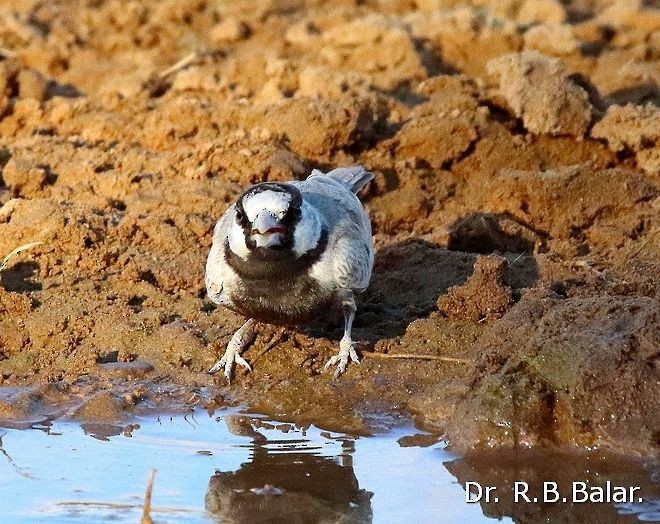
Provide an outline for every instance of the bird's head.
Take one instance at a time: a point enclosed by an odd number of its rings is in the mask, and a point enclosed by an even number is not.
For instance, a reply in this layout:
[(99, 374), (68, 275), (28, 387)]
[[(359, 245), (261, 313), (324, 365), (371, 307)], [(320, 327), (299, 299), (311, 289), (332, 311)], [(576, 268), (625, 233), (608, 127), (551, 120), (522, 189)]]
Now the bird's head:
[[(307, 243), (307, 239), (300, 239), (300, 233), (307, 225), (311, 218), (309, 207), (304, 204), (301, 192), (294, 186), (290, 184), (265, 182), (252, 186), (240, 196), (234, 207), (234, 219), (229, 231), (229, 247), (236, 254), (245, 259), (251, 254), (259, 254), (265, 257), (276, 256), (277, 252), (293, 251), (297, 253), (300, 245)], [(301, 220), (304, 224), (301, 230)]]

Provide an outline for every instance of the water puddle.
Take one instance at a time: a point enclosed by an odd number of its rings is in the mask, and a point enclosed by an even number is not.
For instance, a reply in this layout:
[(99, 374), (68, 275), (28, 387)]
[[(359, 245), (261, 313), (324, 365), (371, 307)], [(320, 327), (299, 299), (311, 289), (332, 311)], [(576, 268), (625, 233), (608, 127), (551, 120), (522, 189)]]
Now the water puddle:
[[(503, 522), (555, 521), (561, 512), (564, 521), (575, 521), (588, 513), (592, 522), (631, 522), (660, 520), (660, 494), (654, 472), (637, 465), (590, 460), (562, 464), (555, 461), (514, 458), (492, 460), (456, 459), (432, 436), (421, 434), (412, 427), (402, 427), (367, 439), (332, 433), (313, 427), (302, 428), (232, 411), (213, 417), (202, 411), (187, 416), (140, 418), (128, 426), (61, 421), (28, 430), (0, 429), (0, 520), (4, 522), (140, 522), (149, 471), (157, 470), (153, 491), (151, 516), (155, 522), (372, 522), (383, 523), (418, 522), (492, 522), (493, 517)], [(560, 490), (569, 477), (643, 485), (643, 503), (513, 504), (508, 499), (514, 481), (540, 482), (556, 478)], [(466, 504), (464, 487), (467, 480), (498, 488), (502, 501)]]

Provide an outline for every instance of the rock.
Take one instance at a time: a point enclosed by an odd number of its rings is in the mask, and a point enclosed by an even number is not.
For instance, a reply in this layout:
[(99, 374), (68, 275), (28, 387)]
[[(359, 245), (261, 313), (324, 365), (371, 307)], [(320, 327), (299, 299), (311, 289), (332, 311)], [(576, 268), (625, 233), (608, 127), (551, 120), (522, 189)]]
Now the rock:
[(38, 387), (31, 387), (27, 388), (3, 388), (0, 392), (0, 419), (13, 419), (26, 420), (36, 415), (39, 409), (43, 407), (43, 397), (42, 393)]
[(259, 105), (272, 105), (282, 101), (286, 98), (280, 82), (278, 78), (269, 78), (263, 85), (254, 98), (254, 102)]
[(11, 218), (14, 211), (19, 207), (20, 207), (23, 200), (19, 198), (10, 198), (0, 209), (0, 224), (7, 223)]
[(91, 398), (84, 401), (82, 405), (78, 407), (74, 413), (74, 417), (81, 420), (106, 421), (120, 420), (124, 415), (122, 400), (112, 393), (106, 391), (102, 391)]
[(418, 433), (418, 434), (407, 436), (402, 437), (398, 439), (398, 444), (402, 447), (429, 447), (439, 442), (440, 438), (439, 436), (432, 434), (426, 434)]
[(190, 67), (177, 73), (172, 82), (171, 90), (176, 91), (194, 90), (217, 91), (221, 88), (219, 80), (215, 74), (207, 68), (201, 67)]
[(593, 126), (591, 133), (592, 137), (606, 140), (609, 148), (616, 152), (627, 150), (636, 153), (638, 162), (641, 168), (648, 173), (657, 175), (660, 171), (660, 109), (651, 103), (642, 106), (630, 104), (623, 106), (613, 105), (608, 108), (603, 118)]
[(474, 322), (489, 320), (494, 320), (502, 316), (509, 308), (513, 301), (511, 289), (504, 284), (504, 272), (507, 264), (505, 259), (496, 255), (478, 256), (474, 266), (474, 273), (464, 285), (450, 287), (447, 294), (440, 297), (437, 305), (439, 310), (448, 317), (455, 320), (468, 320)]
[(462, 452), (478, 446), (522, 448), (536, 446), (606, 446), (617, 451), (648, 453), (657, 452), (657, 425), (660, 402), (660, 383), (655, 365), (660, 339), (659, 323), (660, 301), (651, 297), (623, 297), (604, 294), (596, 297), (552, 298), (540, 290), (527, 295), (498, 322), (489, 326), (486, 331), (474, 344), (483, 354), (475, 367), (475, 388), (457, 408), (448, 429), (449, 442)]
[[(626, 238), (632, 223), (627, 223), (626, 212), (615, 216), (609, 221), (609, 209), (629, 209), (651, 200), (657, 193), (657, 189), (650, 181), (624, 169), (593, 169), (588, 164), (538, 172), (504, 170), (481, 188), (483, 192), (483, 200), (479, 208), (504, 215), (522, 224), (533, 224), (535, 231), (542, 232), (555, 240), (566, 240), (591, 227), (597, 216), (599, 226), (609, 223), (610, 245), (618, 238)], [(597, 192), (592, 189), (598, 184), (607, 184), (609, 192)]]
[(321, 66), (304, 66), (299, 74), (297, 95), (314, 98), (326, 97), (324, 95), (330, 94), (334, 96), (340, 96), (342, 91), (341, 82), (328, 81), (328, 76), (333, 74), (334, 71), (330, 68)]
[(251, 31), (249, 25), (244, 21), (234, 17), (228, 17), (224, 19), (211, 29), (209, 37), (214, 44), (220, 45), (230, 43), (235, 43), (248, 37)]
[(572, 27), (567, 24), (551, 24), (549, 25), (537, 25), (529, 29), (523, 36), (525, 48), (538, 50), (543, 53), (547, 53), (551, 55), (567, 55), (576, 52), (580, 44), (573, 34)]
[(302, 68), (299, 74), (297, 95), (313, 98), (339, 98), (345, 93), (351, 90), (358, 91), (369, 85), (368, 79), (356, 73), (340, 73), (329, 67), (308, 65)]
[(545, 24), (560, 23), (564, 21), (566, 17), (566, 12), (561, 2), (557, 0), (524, 0), (521, 5), (517, 13), (516, 20), (520, 23), (524, 24), (536, 22), (541, 22)]
[(373, 219), (378, 225), (379, 230), (386, 233), (392, 233), (398, 230), (412, 230), (420, 215), (425, 216), (432, 209), (432, 204), (425, 193), (421, 188), (418, 180), (412, 179), (407, 181), (395, 192), (387, 192), (377, 198), (377, 205), (372, 214)]
[(267, 107), (265, 113), (261, 110), (258, 115), (263, 121), (263, 126), (273, 133), (286, 136), (289, 141), (289, 146), (293, 152), (304, 157), (322, 154), (349, 146), (361, 140), (369, 139), (374, 134), (374, 127), (380, 116), (379, 108), (372, 99), (352, 100), (346, 105), (326, 100), (312, 100), (305, 98), (284, 99), (280, 104)]
[[(520, 50), (522, 46), (522, 38), (519, 27), (509, 18), (498, 18), (494, 12), (485, 16), (482, 11), (466, 6), (453, 9), (438, 11), (433, 13), (413, 12), (405, 18), (410, 31), (415, 39), (426, 41), (432, 44), (429, 54), (426, 54), (426, 61), (433, 69), (446, 72), (457, 70), (470, 77), (485, 77), (485, 65), (490, 59), (509, 53)], [(433, 56), (440, 57), (433, 49), (441, 51), (441, 61), (433, 63)]]
[(320, 56), (328, 65), (344, 69), (349, 69), (370, 75), (373, 83), (382, 89), (391, 90), (408, 81), (418, 81), (426, 78), (428, 74), (416, 45), (403, 24), (382, 15), (369, 15), (349, 22), (343, 22), (325, 31), (322, 36), (327, 45), (320, 52)]
[(478, 137), (477, 131), (469, 116), (463, 116), (457, 108), (449, 114), (424, 115), (406, 122), (395, 136), (396, 152), (399, 158), (412, 157), (421, 158), (433, 168), (442, 168), (444, 164), (456, 158), (467, 150)]
[(2, 178), (7, 186), (15, 196), (26, 197), (34, 197), (45, 187), (49, 179), (49, 173), (47, 169), (41, 166), (37, 166), (33, 162), (26, 160), (12, 157), (7, 163), (2, 171)]
[(384, 16), (376, 14), (372, 14), (352, 21), (348, 23), (341, 23), (324, 32), (323, 39), (334, 46), (353, 47), (376, 43), (384, 38), (385, 35), (391, 30), (392, 26), (391, 22)]
[(655, 147), (649, 148), (638, 151), (636, 155), (636, 159), (639, 166), (650, 175), (654, 175), (657, 176), (660, 172), (660, 151), (657, 146)]
[(48, 80), (39, 72), (33, 69), (22, 69), (18, 74), (17, 78), (18, 86), (18, 96), (21, 98), (32, 98), (41, 102), (47, 98), (48, 90)]
[(99, 367), (102, 372), (106, 374), (125, 378), (131, 380), (144, 377), (154, 370), (154, 366), (150, 363), (142, 360), (134, 360), (136, 361), (122, 362), (111, 362), (99, 364)]
[[(643, 0), (616, 0), (611, 3), (597, 15), (596, 20), (601, 24), (609, 25), (618, 28), (628, 26), (634, 27), (637, 19), (642, 17), (644, 4)], [(651, 19), (651, 24), (654, 24)]]
[(648, 102), (654, 102), (656, 106), (660, 104), (660, 69), (655, 61), (647, 61), (645, 46), (633, 46), (630, 50), (618, 50), (601, 55), (596, 62), (596, 67), (590, 76), (591, 80), (597, 87), (608, 105), (625, 105), (629, 103), (642, 105)]
[(592, 117), (592, 109), (587, 92), (570, 78), (564, 64), (558, 59), (546, 57), (535, 51), (509, 54), (496, 58), (488, 62), (487, 71), (498, 79), (500, 92), (504, 97), (516, 116), (522, 118), (524, 126), (534, 134), (568, 135), (581, 138), (589, 127)]

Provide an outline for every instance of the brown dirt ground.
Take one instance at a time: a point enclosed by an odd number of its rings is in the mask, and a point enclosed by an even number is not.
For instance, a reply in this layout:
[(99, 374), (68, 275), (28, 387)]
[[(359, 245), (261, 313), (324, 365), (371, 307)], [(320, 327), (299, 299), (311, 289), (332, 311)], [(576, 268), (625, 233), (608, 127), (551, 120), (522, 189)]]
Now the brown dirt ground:
[[(527, 446), (576, 448), (601, 446), (623, 452), (657, 454), (660, 448), (660, 198), (659, 97), (660, 13), (645, 2), (598, 0), (469, 0), (313, 1), (134, 0), (0, 1), (0, 255), (33, 240), (44, 244), (14, 258), (0, 277), (0, 419), (17, 426), (64, 414), (93, 420), (123, 418), (130, 412), (242, 403), (273, 416), (363, 433), (410, 412), (424, 426), (442, 431), (456, 449)], [(377, 259), (372, 284), (360, 301), (355, 333), (366, 352), (459, 357), (470, 363), (366, 357), (335, 382), (320, 370), (336, 349), (340, 323), (294, 331), (266, 325), (246, 355), (255, 372), (238, 372), (231, 386), (205, 373), (242, 319), (209, 303), (203, 291), (203, 269), (215, 221), (245, 186), (258, 181), (303, 178), (311, 168), (363, 163), (377, 175), (363, 196), (374, 225)], [(172, 72), (167, 69), (186, 56), (187, 62)]]

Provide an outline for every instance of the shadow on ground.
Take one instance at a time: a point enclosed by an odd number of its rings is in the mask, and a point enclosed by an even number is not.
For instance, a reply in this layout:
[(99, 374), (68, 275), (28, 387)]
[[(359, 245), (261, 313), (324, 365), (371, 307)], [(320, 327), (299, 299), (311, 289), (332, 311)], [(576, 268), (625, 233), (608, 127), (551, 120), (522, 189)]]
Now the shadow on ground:
[(39, 268), (38, 264), (34, 262), (19, 262), (8, 268), (3, 271), (0, 283), (6, 291), (13, 292), (24, 293), (41, 290), (43, 285), (33, 280)]
[[(377, 253), (371, 283), (366, 292), (358, 298), (358, 310), (354, 325), (355, 338), (372, 342), (404, 334), (408, 325), (415, 320), (427, 316), (437, 308), (438, 298), (445, 294), (450, 287), (463, 285), (472, 275), (475, 262), (479, 255), (497, 251), (500, 246), (489, 237), (488, 243), (476, 252), (457, 251), (417, 238), (410, 239), (382, 247)], [(504, 232), (507, 238), (507, 245), (518, 246), (522, 256), (506, 257), (514, 260), (507, 269), (506, 282), (515, 290), (533, 286), (538, 278), (538, 271), (533, 256), (525, 256), (532, 248), (527, 239)], [(333, 329), (331, 338), (342, 338), (343, 318), (339, 311), (330, 314), (325, 324), (310, 327), (305, 331), (314, 336), (328, 336), (328, 323)], [(469, 246), (476, 245), (473, 238)]]

